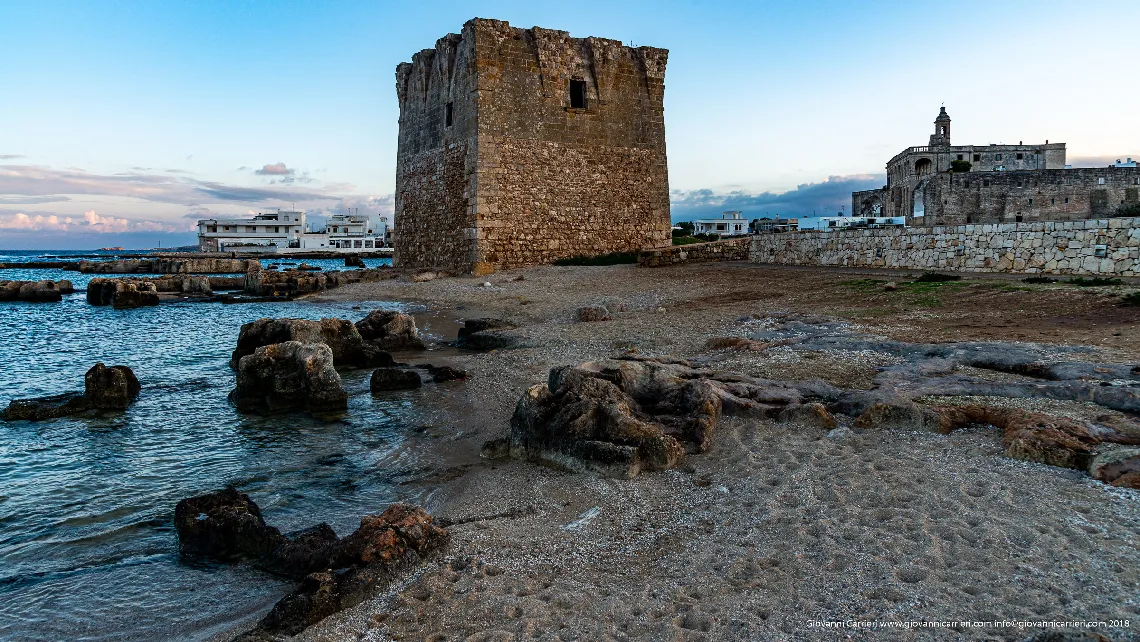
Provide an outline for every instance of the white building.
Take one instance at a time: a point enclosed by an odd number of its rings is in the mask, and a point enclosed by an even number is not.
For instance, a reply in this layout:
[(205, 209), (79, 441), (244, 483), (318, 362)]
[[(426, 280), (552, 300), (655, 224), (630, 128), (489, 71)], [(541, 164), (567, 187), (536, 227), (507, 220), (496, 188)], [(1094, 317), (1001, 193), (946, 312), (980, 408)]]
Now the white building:
[(270, 252), (289, 247), (293, 243), (298, 243), (305, 228), (305, 212), (289, 211), (256, 214), (252, 219), (206, 219), (198, 221), (198, 251), (209, 252), (227, 251)]
[(388, 224), (386, 218), (377, 214), (365, 215), (335, 215), (329, 218), (324, 230), (313, 232), (307, 226), (305, 213), (297, 211), (279, 211), (258, 214), (251, 219), (206, 219), (198, 221), (199, 252), (285, 253), (301, 251), (338, 251), (347, 253), (359, 250), (377, 250), (387, 246)]
[(715, 234), (720, 236), (749, 235), (749, 224), (740, 211), (726, 211), (717, 219), (699, 219), (693, 221), (695, 234)]
[(809, 230), (829, 230), (856, 227), (866, 227), (873, 228), (893, 226), (905, 226), (905, 216), (891, 217), (864, 217), (822, 216), (820, 217), (801, 217), (798, 221), (798, 230), (802, 231)]

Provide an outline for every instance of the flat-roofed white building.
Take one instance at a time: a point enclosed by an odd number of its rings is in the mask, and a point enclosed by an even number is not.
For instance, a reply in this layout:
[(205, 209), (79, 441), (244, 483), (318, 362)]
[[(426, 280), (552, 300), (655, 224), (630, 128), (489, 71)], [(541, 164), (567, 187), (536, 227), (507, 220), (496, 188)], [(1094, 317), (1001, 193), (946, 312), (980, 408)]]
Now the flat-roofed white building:
[(307, 231), (301, 236), (300, 249), (309, 250), (340, 251), (375, 250), (387, 247), (388, 219), (377, 214), (363, 215), (338, 214), (328, 218), (324, 231), (316, 232)]
[(746, 235), (750, 233), (749, 224), (740, 211), (726, 211), (717, 219), (698, 219), (693, 221), (695, 234), (715, 234), (721, 236)]
[(296, 211), (275, 211), (277, 212), (260, 213), (249, 219), (204, 219), (198, 221), (198, 243), (199, 251), (208, 252), (231, 251), (274, 251), (289, 247), (294, 243), (298, 244), (305, 227), (305, 213)]

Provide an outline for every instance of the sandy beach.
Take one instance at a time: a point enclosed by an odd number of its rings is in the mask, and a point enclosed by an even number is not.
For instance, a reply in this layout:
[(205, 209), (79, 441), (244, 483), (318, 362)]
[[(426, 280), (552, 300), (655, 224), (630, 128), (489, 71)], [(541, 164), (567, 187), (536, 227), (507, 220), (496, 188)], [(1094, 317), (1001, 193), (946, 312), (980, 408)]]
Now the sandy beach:
[[(297, 637), (303, 640), (1024, 640), (1039, 631), (1017, 622), (1090, 621), (1116, 624), (1093, 630), (1111, 640), (1137, 640), (1140, 493), (1095, 481), (1082, 472), (1006, 458), (996, 429), (977, 427), (945, 435), (913, 430), (857, 430), (842, 416), (840, 430), (736, 417), (722, 417), (708, 452), (687, 456), (679, 468), (616, 480), (519, 461), (480, 458), (481, 444), (505, 434), (517, 401), (527, 387), (544, 381), (550, 368), (625, 353), (678, 356), (710, 368), (772, 379), (818, 378), (843, 388), (870, 389), (878, 369), (896, 363), (896, 356), (872, 350), (817, 350), (788, 345), (748, 349), (710, 348), (712, 338), (745, 337), (778, 321), (835, 322), (863, 334), (909, 342), (1000, 341), (1092, 347), (1084, 358), (1120, 364), (1140, 363), (1140, 308), (1120, 307), (1118, 289), (1026, 284), (1007, 278), (971, 278), (943, 284), (908, 284), (905, 275), (777, 268), (731, 263), (664, 268), (547, 266), (480, 277), (441, 278), (421, 283), (403, 279), (347, 286), (320, 296), (336, 301), (395, 300), (415, 305), (418, 324), (430, 334), (450, 335), (463, 318), (498, 317), (515, 323), (516, 347), (483, 353), (443, 349), (413, 358), (463, 367), (472, 375), (465, 384), (444, 389), (429, 423), (404, 446), (418, 449), (431, 470), (412, 483), (433, 515), (451, 523), (448, 549), (376, 598), (322, 621)], [(930, 404), (994, 403), (1084, 420), (1129, 421), (1127, 416), (1089, 402), (1034, 399), (931, 397)], [(577, 322), (577, 307), (601, 304), (612, 313), (608, 321)], [(836, 621), (895, 627), (922, 621), (928, 628), (834, 629)], [(1007, 382), (1029, 377), (988, 371), (977, 375)], [(887, 280), (903, 283), (897, 290), (883, 290)]]

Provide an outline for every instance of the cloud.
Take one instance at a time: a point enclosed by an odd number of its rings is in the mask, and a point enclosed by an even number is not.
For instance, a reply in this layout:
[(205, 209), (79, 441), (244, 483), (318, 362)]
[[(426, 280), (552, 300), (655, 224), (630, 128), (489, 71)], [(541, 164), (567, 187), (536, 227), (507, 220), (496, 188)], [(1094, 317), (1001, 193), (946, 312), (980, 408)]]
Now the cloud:
[(255, 170), (255, 174), (261, 175), (280, 176), (288, 176), (294, 174), (294, 170), (287, 168), (283, 162), (279, 162), (277, 163), (264, 165), (261, 169)]
[(10, 160), (24, 158), (26, 157), (22, 155), (12, 154), (0, 154), (0, 160)]
[(66, 232), (108, 234), (143, 231), (156, 232), (185, 232), (190, 227), (186, 225), (174, 225), (165, 222), (146, 220), (132, 220), (100, 215), (92, 208), (83, 213), (81, 217), (65, 216), (43, 212), (0, 211), (0, 229), (15, 232), (31, 233), (52, 232)]
[(0, 205), (33, 204), (56, 202), (64, 202), (72, 200), (65, 196), (58, 195), (46, 196), (16, 196), (0, 195)]
[(683, 191), (675, 190), (671, 195), (672, 220), (680, 221), (719, 216), (722, 211), (739, 210), (749, 219), (771, 216), (793, 217), (819, 215), (838, 212), (844, 206), (850, 206), (851, 192), (882, 187), (885, 181), (885, 175), (860, 174), (848, 176), (829, 176), (825, 182), (800, 184), (793, 190), (778, 193), (770, 192), (752, 194), (742, 190), (718, 193), (708, 189)]
[(45, 198), (50, 196), (54, 200), (68, 200), (65, 195), (96, 195), (132, 198), (149, 201), (190, 206), (199, 205), (212, 199), (249, 203), (260, 203), (270, 201), (290, 202), (311, 201), (328, 201), (339, 199), (340, 195), (326, 190), (237, 186), (167, 174), (126, 173), (103, 175), (74, 169), (58, 170), (41, 166), (21, 165), (1, 165), (0, 170), (0, 193), (5, 199), (22, 198), (37, 198), (39, 202), (48, 202)]

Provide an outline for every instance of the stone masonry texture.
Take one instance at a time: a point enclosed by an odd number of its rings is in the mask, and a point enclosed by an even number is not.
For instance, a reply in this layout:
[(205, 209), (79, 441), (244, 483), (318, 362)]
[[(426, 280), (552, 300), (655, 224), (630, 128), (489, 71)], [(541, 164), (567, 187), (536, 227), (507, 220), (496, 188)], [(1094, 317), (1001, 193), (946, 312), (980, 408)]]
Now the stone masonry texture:
[[(461, 34), (450, 34), (397, 67), (397, 92), (400, 108), (395, 215), (395, 263), (401, 267), (443, 269), (461, 273), (486, 273), (498, 269), (551, 262), (557, 259), (665, 247), (670, 243), (669, 195), (664, 130), (663, 99), (667, 50), (650, 47), (628, 47), (617, 41), (598, 38), (571, 38), (568, 33), (540, 28), (520, 29), (498, 20), (475, 19), (465, 23)], [(585, 106), (573, 105), (571, 93), (584, 85)]]
[(892, 268), (973, 272), (996, 272), (1120, 276), (1140, 276), (1140, 218), (1112, 218), (1079, 221), (970, 225), (923, 228), (856, 229), (767, 234), (752, 237), (750, 260), (755, 263), (773, 264)]
[(748, 260), (752, 238), (746, 236), (716, 241), (642, 251), (638, 257), (638, 265), (644, 267), (656, 267), (703, 262), (739, 261)]

